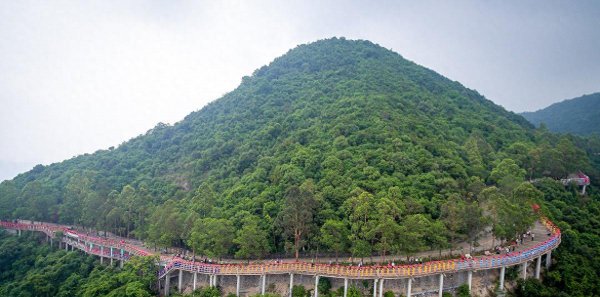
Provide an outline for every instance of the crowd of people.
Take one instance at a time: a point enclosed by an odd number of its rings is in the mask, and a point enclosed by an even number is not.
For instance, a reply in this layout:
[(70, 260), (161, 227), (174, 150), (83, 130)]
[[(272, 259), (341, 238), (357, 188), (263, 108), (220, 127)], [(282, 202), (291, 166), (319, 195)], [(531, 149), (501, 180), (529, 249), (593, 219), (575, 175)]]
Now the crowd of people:
[(508, 245), (502, 246), (503, 245), (496, 246), (495, 251), (496, 254), (501, 254), (503, 253), (508, 254), (508, 253), (516, 251), (517, 248), (521, 245), (525, 244), (526, 241), (530, 239), (530, 241), (535, 241), (535, 233), (534, 233), (529, 230), (526, 233), (520, 234)]

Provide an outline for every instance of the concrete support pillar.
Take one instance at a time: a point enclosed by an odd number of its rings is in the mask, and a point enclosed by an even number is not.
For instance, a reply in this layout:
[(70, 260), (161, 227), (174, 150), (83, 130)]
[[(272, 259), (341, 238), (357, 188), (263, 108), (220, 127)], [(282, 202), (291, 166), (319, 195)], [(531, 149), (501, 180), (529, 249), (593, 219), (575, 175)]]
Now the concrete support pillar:
[(546, 269), (549, 269), (551, 264), (551, 251), (552, 253), (551, 249), (546, 255)]
[(522, 278), (525, 280), (527, 277), (527, 262), (523, 262), (525, 263), (522, 263)]
[(499, 287), (500, 291), (504, 291), (504, 287), (505, 271), (505, 266), (501, 267), (500, 276), (500, 280)]
[(444, 274), (440, 274), (439, 281), (439, 297), (442, 297), (443, 293), (443, 286), (444, 278)]
[(383, 297), (383, 287), (384, 279), (380, 279), (379, 282), (379, 297)]
[(467, 279), (469, 291), (470, 293), (472, 289), (472, 271), (468, 271)]
[[(197, 287), (197, 272), (194, 272), (193, 277), (193, 291), (195, 291)], [(239, 275), (238, 277), (238, 282), (239, 280)]]
[(50, 245), (52, 248), (53, 244), (53, 239), (54, 238), (50, 237)]
[(213, 275), (211, 274), (207, 275), (209, 276), (209, 287), (213, 287)]
[(240, 297), (240, 290), (241, 280), (241, 276), (239, 275), (237, 275), (236, 278), (237, 279), (236, 284), (236, 296)]
[[(318, 287), (319, 279), (319, 275), (316, 275), (315, 278), (315, 282), (314, 297), (318, 297)], [(376, 297), (375, 295), (374, 297)]]
[(266, 284), (266, 274), (263, 274), (262, 277), (261, 294), (263, 295), (265, 294)]
[(179, 271), (178, 280), (178, 292), (181, 293), (182, 293), (183, 290), (182, 285), (183, 274), (183, 270), (180, 269)]
[(348, 285), (348, 278), (344, 278), (344, 292), (343, 297), (347, 297)]
[(110, 266), (113, 267), (113, 247), (110, 247)]
[(542, 258), (541, 260), (541, 254), (537, 259), (535, 271), (535, 278), (539, 280), (540, 278), (541, 262)]
[[(170, 277), (170, 273), (167, 273), (165, 276), (165, 281), (164, 296), (169, 296)], [(112, 261), (112, 258), (111, 259)]]
[[(68, 245), (65, 241), (65, 250), (68, 251)], [(59, 241), (59, 243), (60, 243), (60, 242)]]
[(292, 273), (290, 273), (289, 290), (289, 297), (292, 297), (293, 286), (294, 280), (294, 274)]
[(101, 253), (100, 251), (101, 255), (100, 258), (100, 262), (101, 266), (103, 264), (104, 254), (104, 246), (101, 246), (100, 249)]
[(407, 297), (411, 297), (412, 281), (412, 279), (410, 278), (408, 279), (407, 290)]
[(377, 291), (378, 283), (378, 279), (374, 279), (373, 282), (373, 297), (377, 297)]

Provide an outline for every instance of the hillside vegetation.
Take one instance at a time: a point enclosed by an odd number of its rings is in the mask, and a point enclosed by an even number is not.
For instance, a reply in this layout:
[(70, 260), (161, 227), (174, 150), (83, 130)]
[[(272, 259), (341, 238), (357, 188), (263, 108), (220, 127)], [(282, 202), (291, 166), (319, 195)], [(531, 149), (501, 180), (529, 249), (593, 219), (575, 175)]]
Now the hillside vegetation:
[(40, 244), (38, 240), (39, 234), (30, 234), (19, 238), (5, 234), (0, 229), (0, 296), (21, 297), (73, 297), (116, 296), (147, 297), (154, 296), (156, 268), (152, 258), (134, 258), (125, 264), (122, 270), (96, 265), (97, 258), (79, 253), (53, 249), (47, 244)]
[(576, 98), (565, 100), (534, 112), (527, 112), (520, 114), (532, 123), (537, 126), (544, 124), (550, 131), (562, 133), (569, 133), (581, 135), (590, 135), (594, 134), (600, 136), (600, 93), (593, 93), (595, 94), (586, 95)]
[(485, 226), (490, 226), (498, 239), (506, 240), (527, 229), (534, 219), (530, 204), (543, 202), (543, 193), (525, 180), (545, 176), (558, 178), (581, 169), (598, 181), (595, 157), (596, 140), (554, 135), (544, 130), (536, 130), (522, 117), (507, 111), (462, 85), (404, 59), (398, 54), (366, 41), (352, 41), (335, 38), (299, 46), (243, 79), (239, 87), (173, 126), (160, 124), (146, 133), (115, 148), (81, 156), (49, 166), (40, 166), (0, 185), (0, 218), (25, 218), (88, 226), (146, 240), (160, 247), (185, 247), (210, 257), (256, 258), (271, 254), (299, 255), (316, 252), (364, 257), (375, 254), (410, 254), (421, 250), (446, 248), (460, 241), (476, 242)]

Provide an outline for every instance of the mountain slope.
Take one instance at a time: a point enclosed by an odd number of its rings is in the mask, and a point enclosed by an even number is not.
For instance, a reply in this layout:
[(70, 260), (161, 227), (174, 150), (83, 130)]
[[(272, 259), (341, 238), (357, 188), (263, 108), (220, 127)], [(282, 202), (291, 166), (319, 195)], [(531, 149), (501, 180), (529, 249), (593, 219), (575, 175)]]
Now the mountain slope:
[(562, 133), (571, 133), (581, 135), (587, 135), (596, 134), (600, 135), (600, 93), (594, 93), (556, 103), (545, 108), (534, 112), (527, 112), (520, 114), (532, 123), (538, 127), (543, 122), (550, 131)]
[[(162, 124), (114, 149), (103, 150), (48, 166), (40, 166), (0, 185), (0, 217), (15, 217), (81, 224), (146, 239), (165, 248), (174, 245), (200, 249), (207, 253), (217, 253), (216, 249), (197, 247), (192, 230), (211, 230), (202, 226), (225, 227), (224, 233), (242, 230), (265, 239), (259, 250), (247, 251), (240, 237), (219, 255), (260, 256), (267, 252), (289, 252), (290, 224), (284, 215), (295, 198), (306, 199), (311, 221), (303, 226), (301, 246), (306, 250), (316, 249), (365, 255), (373, 250), (403, 252), (444, 246), (462, 238), (476, 239), (477, 233), (469, 233), (468, 222), (458, 224), (447, 221), (467, 211), (466, 204), (479, 215), (476, 197), (488, 186), (498, 186), (502, 192), (493, 197), (514, 197), (513, 192), (526, 178), (545, 175), (559, 177), (571, 172), (590, 168), (587, 155), (573, 145), (571, 139), (537, 133), (525, 119), (494, 104), (477, 93), (432, 71), (404, 59), (399, 55), (367, 41), (353, 41), (335, 38), (299, 46), (243, 79), (238, 88), (172, 126)], [(416, 228), (438, 230), (441, 236), (425, 236), (426, 232), (405, 236), (396, 236), (392, 244), (385, 244), (381, 230), (409, 230)], [(341, 228), (340, 233), (348, 232), (350, 241), (332, 245), (321, 240), (324, 226)], [(355, 221), (358, 209), (369, 209), (367, 216), (373, 224), (362, 225)], [(379, 209), (387, 209), (393, 221), (376, 221), (384, 218)], [(526, 200), (510, 200), (522, 210)], [(392, 224), (392, 228), (376, 227), (375, 223)], [(398, 242), (398, 238), (410, 240), (411, 244)], [(570, 156), (564, 160), (555, 160), (555, 156)], [(359, 201), (365, 208), (356, 207)]]

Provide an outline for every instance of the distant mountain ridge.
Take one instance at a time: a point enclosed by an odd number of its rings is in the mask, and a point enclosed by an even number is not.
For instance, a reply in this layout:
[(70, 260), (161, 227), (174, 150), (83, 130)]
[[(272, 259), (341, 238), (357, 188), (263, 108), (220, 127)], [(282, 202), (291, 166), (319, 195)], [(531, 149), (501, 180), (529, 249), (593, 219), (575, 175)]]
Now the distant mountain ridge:
[(537, 127), (543, 122), (550, 131), (562, 133), (569, 133), (581, 135), (587, 135), (596, 134), (600, 135), (600, 92), (569, 99), (556, 103), (534, 112), (525, 112), (520, 114)]

